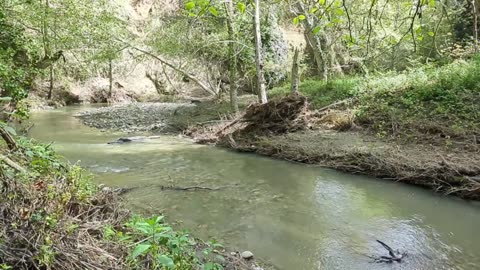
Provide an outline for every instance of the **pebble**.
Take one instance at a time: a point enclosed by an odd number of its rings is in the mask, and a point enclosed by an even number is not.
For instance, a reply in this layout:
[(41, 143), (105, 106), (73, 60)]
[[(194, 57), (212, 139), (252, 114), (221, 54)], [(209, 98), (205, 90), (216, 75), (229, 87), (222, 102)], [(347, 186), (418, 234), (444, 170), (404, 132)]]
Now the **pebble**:
[(248, 251), (245, 251), (241, 253), (241, 257), (244, 259), (250, 259), (254, 257), (254, 254), (252, 252)]

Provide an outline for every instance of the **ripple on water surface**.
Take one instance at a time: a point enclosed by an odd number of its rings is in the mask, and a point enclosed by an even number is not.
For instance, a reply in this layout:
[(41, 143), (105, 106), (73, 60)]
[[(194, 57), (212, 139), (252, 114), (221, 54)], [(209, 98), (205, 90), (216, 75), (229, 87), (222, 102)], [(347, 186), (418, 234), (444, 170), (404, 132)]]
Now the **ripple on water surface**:
[[(67, 109), (33, 115), (36, 123), (31, 135), (43, 141), (55, 141), (55, 147), (72, 162), (80, 160), (84, 166), (90, 166), (97, 175), (97, 181), (113, 186), (139, 187), (126, 195), (128, 203), (138, 211), (167, 214), (170, 220), (181, 221), (180, 226), (189, 228), (199, 236), (216, 238), (232, 246), (253, 251), (256, 255), (265, 258), (282, 269), (480, 269), (480, 239), (477, 234), (480, 223), (480, 208), (478, 204), (440, 196), (425, 190), (397, 183), (350, 175), (316, 167), (289, 163), (251, 155), (234, 153), (211, 147), (193, 145), (190, 141), (176, 137), (165, 136), (158, 139), (121, 145), (111, 145), (105, 144), (126, 134), (101, 132), (83, 126), (71, 116), (77, 109)], [(408, 254), (403, 264), (385, 264), (371, 263), (370, 255), (386, 255), (386, 251), (376, 241), (380, 239), (394, 248)], [(186, 192), (161, 190), (160, 185), (225, 187), (221, 190)]]

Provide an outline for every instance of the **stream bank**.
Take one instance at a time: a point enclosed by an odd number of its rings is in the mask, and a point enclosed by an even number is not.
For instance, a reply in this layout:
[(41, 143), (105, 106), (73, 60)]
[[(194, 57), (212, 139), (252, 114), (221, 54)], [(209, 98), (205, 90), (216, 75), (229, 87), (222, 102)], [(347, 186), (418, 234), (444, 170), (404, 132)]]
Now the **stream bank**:
[(42, 144), (24, 137), (14, 137), (0, 127), (3, 140), (0, 144), (1, 168), (0, 181), (0, 240), (0, 268), (5, 269), (189, 269), (264, 270), (257, 264), (253, 254), (249, 251), (240, 252), (227, 249), (215, 242), (206, 242), (192, 236), (187, 232), (174, 230), (165, 220), (163, 216), (144, 217), (132, 214), (127, 208), (116, 191), (94, 184), (92, 175), (81, 167), (64, 162), (52, 148), (50, 144)]
[[(112, 129), (127, 131), (182, 132), (190, 136), (200, 143), (215, 144), (238, 151), (254, 153), (292, 161), (323, 166), (355, 174), (362, 174), (424, 187), (445, 194), (458, 196), (465, 199), (480, 200), (480, 160), (478, 156), (478, 149), (452, 146), (444, 146), (423, 141), (419, 143), (382, 139), (356, 126), (348, 116), (333, 110), (319, 116), (308, 110), (305, 100), (292, 107), (287, 98), (279, 102), (273, 101), (268, 104), (281, 104), (287, 102), (284, 108), (277, 107), (266, 113), (251, 106), (244, 115), (228, 121), (228, 105), (223, 103), (205, 102), (194, 104), (171, 104), (167, 103), (123, 105), (119, 107), (105, 108), (79, 114), (79, 118), (86, 124), (95, 128)], [(285, 110), (285, 115), (277, 117), (279, 110)], [(232, 121), (238, 121), (237, 127), (231, 129)], [(246, 122), (253, 124), (245, 130)], [(250, 119), (244, 119), (246, 114), (250, 114)], [(241, 107), (245, 108), (247, 103), (243, 102)]]

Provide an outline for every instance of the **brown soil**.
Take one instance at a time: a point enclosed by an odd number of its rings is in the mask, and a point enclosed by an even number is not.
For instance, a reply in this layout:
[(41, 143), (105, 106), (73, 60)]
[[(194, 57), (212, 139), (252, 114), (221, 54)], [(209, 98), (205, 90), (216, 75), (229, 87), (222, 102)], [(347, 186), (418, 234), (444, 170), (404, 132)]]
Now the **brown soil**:
[(355, 125), (349, 112), (331, 110), (319, 112), (308, 112), (306, 99), (301, 96), (290, 96), (279, 100), (275, 100), (263, 105), (252, 105), (246, 109), (245, 113), (233, 121), (214, 125), (192, 128), (188, 133), (200, 143), (212, 143), (240, 151), (246, 151), (293, 161), (319, 165), (353, 173), (364, 174), (386, 179), (403, 182), (429, 188), (435, 191), (458, 196), (467, 199), (480, 200), (480, 156), (478, 146), (472, 145), (468, 148), (462, 148), (433, 145), (411, 141), (409, 143), (383, 140), (365, 132)]

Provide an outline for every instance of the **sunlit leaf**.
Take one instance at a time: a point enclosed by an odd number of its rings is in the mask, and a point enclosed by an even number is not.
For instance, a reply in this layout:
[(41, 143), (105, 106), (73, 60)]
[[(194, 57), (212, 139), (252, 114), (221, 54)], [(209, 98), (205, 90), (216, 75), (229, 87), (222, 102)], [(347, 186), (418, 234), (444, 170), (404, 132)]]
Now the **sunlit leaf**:
[(218, 12), (216, 8), (214, 7), (209, 7), (209, 11), (212, 15), (216, 17), (218, 16)]
[(240, 2), (238, 2), (237, 5), (237, 7), (241, 14), (242, 12), (242, 14), (245, 13), (246, 7), (244, 3)]
[(298, 17), (300, 21), (305, 20), (306, 19), (305, 15), (299, 15)]
[(313, 34), (318, 34), (320, 32), (321, 28), (320, 26), (316, 26), (316, 27), (312, 29)]
[(431, 31), (430, 32), (429, 30), (428, 35), (432, 37), (435, 36), (435, 33)]
[(188, 12), (189, 11), (195, 8), (196, 5), (194, 1), (190, 1), (191, 2), (188, 2), (185, 4), (185, 8)]
[(293, 23), (294, 25), (298, 25), (299, 23), (299, 19), (300, 18), (297, 17), (293, 18)]

